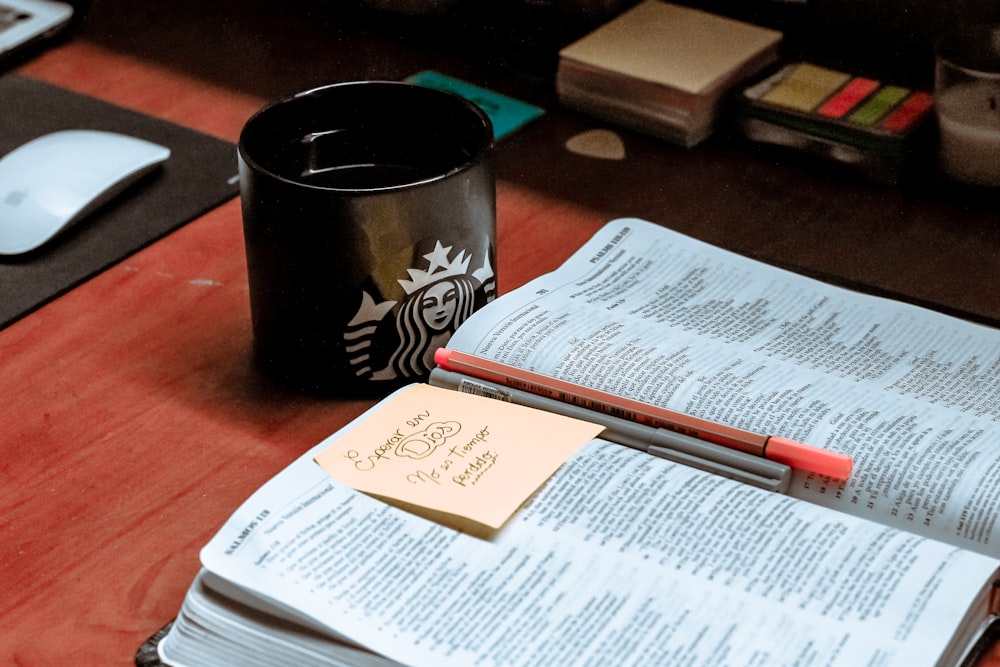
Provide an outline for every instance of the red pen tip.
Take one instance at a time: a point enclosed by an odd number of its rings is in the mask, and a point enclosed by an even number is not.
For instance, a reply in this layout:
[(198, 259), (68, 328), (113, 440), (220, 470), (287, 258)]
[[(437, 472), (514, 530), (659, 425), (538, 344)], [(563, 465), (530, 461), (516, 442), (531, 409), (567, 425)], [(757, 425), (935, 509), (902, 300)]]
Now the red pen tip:
[(434, 360), (435, 364), (442, 367), (446, 367), (450, 358), (451, 350), (442, 347), (437, 349), (434, 354)]
[(850, 476), (853, 466), (852, 458), (846, 454), (834, 452), (789, 439), (775, 436), (771, 436), (767, 441), (765, 452), (766, 458), (789, 465), (794, 468), (812, 472), (843, 480)]

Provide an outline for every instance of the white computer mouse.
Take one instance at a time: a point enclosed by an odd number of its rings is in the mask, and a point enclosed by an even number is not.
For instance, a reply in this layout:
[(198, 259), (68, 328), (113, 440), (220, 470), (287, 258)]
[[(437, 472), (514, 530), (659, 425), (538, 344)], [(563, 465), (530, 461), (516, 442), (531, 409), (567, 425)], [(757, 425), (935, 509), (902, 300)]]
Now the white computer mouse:
[(16, 255), (35, 250), (67, 228), (83, 219), (168, 159), (171, 153), (168, 148), (145, 140), (117, 133), (91, 130), (65, 130), (44, 135), (22, 145), (0, 158), (0, 255)]

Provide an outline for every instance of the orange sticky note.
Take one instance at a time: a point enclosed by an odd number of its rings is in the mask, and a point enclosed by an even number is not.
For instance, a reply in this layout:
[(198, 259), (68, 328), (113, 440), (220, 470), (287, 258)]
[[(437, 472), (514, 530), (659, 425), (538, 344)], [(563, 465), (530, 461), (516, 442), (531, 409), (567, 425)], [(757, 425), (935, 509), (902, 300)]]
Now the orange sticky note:
[(496, 530), (574, 453), (604, 430), (600, 425), (497, 400), (426, 385), (413, 385), (384, 400), (369, 417), (332, 443), (315, 458), (328, 474), (344, 484), (431, 519), (476, 535)]

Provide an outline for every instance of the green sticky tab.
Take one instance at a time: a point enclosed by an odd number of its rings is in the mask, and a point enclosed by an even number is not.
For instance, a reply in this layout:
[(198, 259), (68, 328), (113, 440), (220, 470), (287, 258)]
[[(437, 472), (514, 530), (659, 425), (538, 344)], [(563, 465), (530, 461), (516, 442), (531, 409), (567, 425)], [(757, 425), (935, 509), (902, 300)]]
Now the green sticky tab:
[(896, 86), (885, 86), (860, 108), (848, 117), (851, 122), (864, 126), (871, 126), (875, 124), (898, 103), (910, 93), (908, 89)]
[(494, 129), (494, 135), (496, 139), (506, 136), (545, 112), (541, 108), (433, 71), (423, 71), (407, 78), (405, 82), (446, 91), (459, 95), (476, 104), (485, 112), (490, 119)]

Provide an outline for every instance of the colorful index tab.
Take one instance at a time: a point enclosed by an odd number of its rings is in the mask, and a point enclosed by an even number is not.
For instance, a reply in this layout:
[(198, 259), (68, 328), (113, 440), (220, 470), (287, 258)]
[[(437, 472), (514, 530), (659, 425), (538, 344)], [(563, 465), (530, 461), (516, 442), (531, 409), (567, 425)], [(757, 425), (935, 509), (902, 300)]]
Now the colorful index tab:
[(879, 87), (879, 81), (859, 77), (852, 80), (824, 103), (818, 110), (819, 115), (834, 118), (840, 118), (845, 115), (861, 101)]
[(918, 91), (912, 94), (905, 100), (888, 116), (882, 122), (881, 127), (888, 131), (901, 133), (911, 128), (933, 108), (933, 98), (930, 93)]
[(799, 63), (787, 68), (777, 77), (774, 85), (759, 99), (766, 103), (816, 117), (817, 120), (843, 122), (858, 128), (871, 128), (902, 135), (912, 128), (929, 113), (933, 106), (930, 94), (894, 85), (885, 85), (874, 79), (847, 74), (808, 63)]
[(849, 116), (849, 120), (859, 125), (868, 126), (874, 125), (889, 112), (892, 108), (909, 94), (910, 90), (897, 86), (886, 86), (881, 89), (866, 102)]
[(814, 109), (833, 92), (851, 78), (848, 74), (820, 67), (807, 63), (800, 63), (777, 85), (765, 94), (761, 100), (770, 103), (801, 111), (808, 112)]

